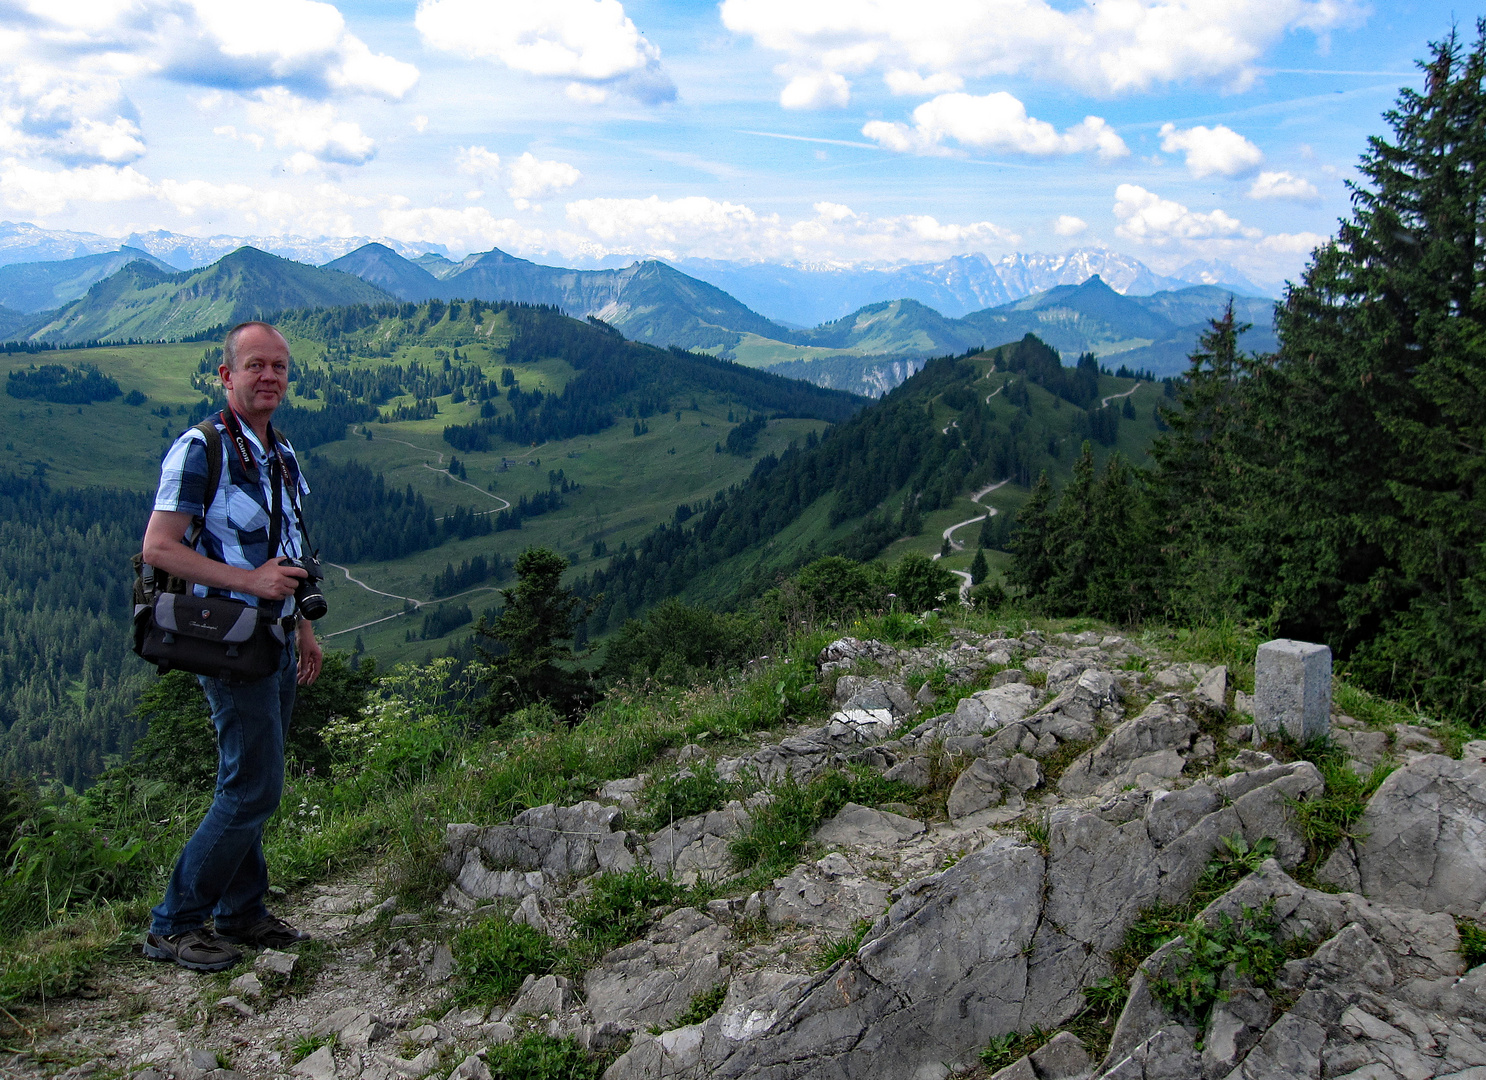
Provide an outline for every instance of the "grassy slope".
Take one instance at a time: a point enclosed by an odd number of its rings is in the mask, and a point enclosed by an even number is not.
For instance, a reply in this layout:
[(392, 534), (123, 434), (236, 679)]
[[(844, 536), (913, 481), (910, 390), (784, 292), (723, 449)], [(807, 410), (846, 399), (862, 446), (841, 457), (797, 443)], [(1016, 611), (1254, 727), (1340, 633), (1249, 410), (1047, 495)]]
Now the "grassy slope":
[[(829, 525), (829, 494), (761, 548), (750, 549), (703, 573), (686, 588), (681, 599), (691, 603), (713, 603), (729, 596), (736, 582), (750, 578), (759, 567), (767, 571), (786, 571), (814, 552), (824, 553), (861, 524), (861, 518), (846, 520), (832, 529)], [(1115, 447), (1094, 446), (1099, 468), (1116, 450), (1137, 465), (1149, 465), (1148, 446), (1158, 432), (1152, 416), (1155, 404), (1164, 401), (1160, 385), (1107, 376), (1100, 377), (1100, 395), (1120, 394), (1136, 386), (1132, 399), (1137, 419), (1121, 421)], [(1081, 442), (1069, 432), (1071, 422), (1081, 411), (1035, 385), (1029, 386), (1032, 403), (1031, 430), (1043, 427), (1059, 439), (1060, 455), (1054, 482), (1065, 480), (1081, 449)], [(895, 561), (910, 550), (932, 556), (941, 550), (943, 528), (984, 513), (965, 493), (950, 506), (925, 515), (921, 533), (892, 543), (878, 558)], [(1027, 498), (1028, 490), (1009, 484), (988, 495), (983, 504), (1013, 517)], [(967, 546), (947, 558), (945, 567), (967, 571), (973, 558), (980, 524), (959, 529), (954, 538)], [(984, 357), (971, 359), (982, 373), (977, 382), (983, 397), (1017, 376), (986, 371), (990, 362)], [(939, 401), (935, 410), (935, 426), (941, 430), (958, 418), (958, 412)], [(1000, 392), (990, 402), (1000, 417), (1010, 418), (1016, 410)], [(988, 561), (994, 573), (1003, 570), (1008, 557), (988, 550)], [(905, 494), (899, 491), (885, 501), (890, 507), (900, 506)], [(1110, 407), (1122, 407), (1117, 399)]]
[[(756, 458), (829, 426), (818, 420), (771, 421), (751, 459), (716, 453), (713, 447), (727, 436), (730, 403), (700, 395), (697, 409), (649, 417), (649, 433), (635, 438), (631, 421), (623, 418), (605, 432), (531, 449), (505, 445), (487, 453), (459, 454), (474, 490), (425, 465), (447, 465), (452, 450), (442, 439), (443, 427), (478, 418), (478, 404), (440, 399), (440, 416), (422, 421), (370, 425), (373, 440), (356, 437), (318, 447), (312, 452), (337, 462), (355, 459), (385, 474), (389, 486), (414, 486), (439, 515), (457, 505), (496, 510), (502, 505), (484, 490), (493, 481), (496, 495), (510, 501), (548, 490), (548, 470), (561, 470), (584, 487), (561, 510), (526, 521), (522, 529), (448, 543), (392, 562), (360, 564), (351, 572), (376, 590), (430, 600), (429, 580), (447, 566), (481, 554), (513, 558), (528, 546), (544, 544), (579, 560), (574, 574), (590, 568), (593, 542), (601, 538), (613, 553), (622, 542), (635, 543), (681, 504), (702, 500), (746, 477)], [(207, 345), (179, 344), (62, 351), (39, 358), (46, 363), (91, 363), (116, 379), (125, 392), (138, 388), (150, 401), (134, 408), (117, 401), (78, 407), (17, 400), (0, 393), (1, 469), (29, 473), (40, 463), (55, 486), (107, 485), (150, 491), (157, 481), (159, 456), (185, 425), (185, 416), (160, 417), (150, 411), (163, 405), (188, 406), (201, 399), (191, 380)], [(357, 634), (335, 632), (403, 611), (403, 603), (350, 585), (337, 571), (324, 584), (332, 613), (319, 625), (333, 647), (351, 649)], [(450, 639), (405, 642), (407, 631), (419, 632), (423, 614), (415, 612), (360, 631), (365, 648), (386, 663), (441, 653)], [(551, 360), (515, 368), (521, 387), (559, 392), (574, 372), (564, 361)], [(495, 378), (501, 369), (502, 323), (494, 326), (488, 344), (460, 347)], [(428, 344), (404, 348), (391, 358), (354, 360), (361, 367), (414, 360), (433, 365), (437, 327)], [(325, 350), (316, 342), (291, 340), (296, 363), (320, 363)], [(465, 601), (477, 613), (498, 602), (493, 581)], [(539, 461), (539, 466), (517, 465), (502, 471), (503, 458)], [(16, 356), (3, 370), (25, 366), (32, 358)], [(314, 529), (312, 497), (306, 511)]]

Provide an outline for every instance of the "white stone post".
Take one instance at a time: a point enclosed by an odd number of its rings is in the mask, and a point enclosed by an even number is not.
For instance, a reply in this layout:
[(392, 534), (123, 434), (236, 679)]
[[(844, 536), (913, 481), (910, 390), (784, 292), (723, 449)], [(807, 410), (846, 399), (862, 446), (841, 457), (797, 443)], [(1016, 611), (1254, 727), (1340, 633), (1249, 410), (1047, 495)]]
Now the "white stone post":
[(1328, 646), (1286, 639), (1277, 639), (1259, 645), (1256, 658), (1254, 710), (1254, 739), (1256, 743), (1271, 735), (1280, 734), (1299, 742), (1328, 737), (1330, 729), (1332, 655)]

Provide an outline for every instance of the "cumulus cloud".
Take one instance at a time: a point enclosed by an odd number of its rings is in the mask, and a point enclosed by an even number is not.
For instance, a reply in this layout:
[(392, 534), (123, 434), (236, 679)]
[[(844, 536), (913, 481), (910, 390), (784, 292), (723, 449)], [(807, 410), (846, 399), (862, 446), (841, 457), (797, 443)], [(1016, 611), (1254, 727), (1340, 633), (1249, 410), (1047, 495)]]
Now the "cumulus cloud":
[(1054, 223), (1054, 231), (1058, 236), (1067, 237), (1075, 236), (1087, 230), (1087, 224), (1082, 218), (1065, 214), (1059, 216)]
[(548, 239), (541, 230), (529, 228), (510, 218), (498, 219), (483, 207), (448, 208), (415, 206), (404, 200), (398, 200), (398, 204), (379, 212), (380, 231), (387, 236), (406, 242), (438, 243), (457, 251), (482, 250), (494, 247), (529, 250), (544, 249)]
[(912, 127), (898, 122), (871, 121), (862, 128), (862, 134), (891, 150), (907, 153), (934, 154), (946, 153), (945, 140), (952, 140), (964, 147), (1018, 153), (1043, 157), (1095, 151), (1102, 160), (1112, 160), (1130, 153), (1120, 136), (1099, 117), (1091, 116), (1060, 133), (1049, 123), (1029, 117), (1022, 102), (1009, 93), (997, 92), (981, 96), (955, 93), (941, 95), (915, 108)]
[(963, 87), (963, 80), (960, 76), (950, 73), (939, 73), (926, 77), (915, 71), (894, 69), (886, 72), (884, 76), (884, 82), (893, 94), (901, 96), (929, 96), (935, 94), (957, 91)]
[(40, 218), (59, 213), (75, 202), (94, 203), (127, 201), (151, 197), (156, 190), (150, 180), (131, 166), (118, 167), (104, 164), (61, 170), (42, 170), (9, 160), (0, 169), (0, 198), (9, 207)]
[(1241, 89), (1256, 77), (1256, 61), (1288, 32), (1302, 28), (1318, 35), (1361, 19), (1367, 8), (1362, 0), (1135, 0), (1058, 3), (1045, 0), (861, 0), (846, 5), (836, 0), (723, 0), (720, 11), (726, 28), (786, 57), (786, 75), (811, 70), (847, 76), (872, 70), (928, 73), (928, 77), (1028, 74), (1094, 94), (1113, 95), (1191, 81), (1214, 82)]
[(1210, 129), (1202, 125), (1183, 130), (1177, 130), (1174, 124), (1165, 123), (1160, 130), (1161, 148), (1166, 153), (1184, 152), (1187, 167), (1192, 176), (1200, 178), (1215, 175), (1231, 177), (1251, 173), (1265, 160), (1262, 151), (1249, 140), (1223, 125), (1218, 125)]
[(560, 161), (539, 159), (527, 151), (510, 166), (508, 192), (520, 210), (528, 208), (530, 200), (571, 187), (581, 178), (581, 172), (571, 165)]
[(1275, 234), (1264, 238), (1259, 246), (1269, 251), (1290, 255), (1308, 255), (1318, 247), (1329, 242), (1330, 237), (1310, 232)]
[(1116, 190), (1114, 213), (1119, 222), (1115, 233), (1126, 239), (1160, 246), (1174, 242), (1219, 239), (1257, 239), (1263, 235), (1260, 230), (1245, 225), (1218, 208), (1206, 213), (1193, 211), (1184, 205), (1161, 197), (1137, 185), (1121, 184)]
[(499, 155), (482, 146), (471, 146), (460, 149), (456, 156), (456, 162), (459, 173), (474, 176), (482, 180), (494, 181), (499, 178), (501, 167)]
[[(419, 74), (414, 66), (375, 52), (349, 31), (334, 5), (310, 0), (268, 0), (253, 4), (228, 4), (213, 0), (136, 0), (130, 3), (67, 4), (14, 0), (0, 42), (0, 151), (75, 165), (90, 163), (126, 164), (146, 151), (135, 109), (124, 90), (130, 79), (153, 75), (183, 83), (243, 94), (281, 88), (316, 101), (354, 92), (400, 99), (414, 86)], [(220, 104), (220, 94), (209, 94), (198, 103), (208, 110)], [(361, 153), (342, 138), (342, 157)]]
[(850, 102), (850, 87), (848, 81), (839, 74), (831, 72), (816, 72), (796, 76), (785, 86), (780, 95), (781, 106), (788, 109), (814, 109), (826, 107), (845, 107)]
[(1286, 171), (1265, 171), (1258, 175), (1247, 193), (1249, 198), (1261, 200), (1274, 199), (1283, 199), (1310, 202), (1319, 199), (1319, 193), (1315, 185), (1305, 178), (1296, 176)]
[(924, 214), (882, 217), (858, 213), (841, 204), (822, 201), (813, 205), (814, 216), (791, 221), (777, 214), (762, 214), (747, 205), (700, 196), (666, 200), (653, 196), (646, 199), (593, 199), (570, 202), (566, 207), (569, 222), (601, 244), (587, 243), (587, 252), (750, 259), (771, 259), (850, 262), (929, 258), (982, 249), (989, 244), (1014, 244), (1021, 238), (990, 222), (946, 223)]
[(523, 0), (421, 0), (414, 21), (426, 45), (467, 58), (490, 60), (527, 74), (570, 81), (580, 100), (601, 101), (607, 89), (619, 90), (649, 104), (675, 99), (675, 87), (660, 67), (660, 50), (640, 33), (618, 0), (544, 0), (539, 5)]
[(375, 155), (375, 144), (356, 123), (340, 119), (333, 104), (309, 102), (282, 88), (259, 90), (247, 108), (247, 115), (252, 123), (271, 132), (277, 146), (299, 151), (290, 158), (291, 166), (302, 172), (323, 163), (362, 165)]

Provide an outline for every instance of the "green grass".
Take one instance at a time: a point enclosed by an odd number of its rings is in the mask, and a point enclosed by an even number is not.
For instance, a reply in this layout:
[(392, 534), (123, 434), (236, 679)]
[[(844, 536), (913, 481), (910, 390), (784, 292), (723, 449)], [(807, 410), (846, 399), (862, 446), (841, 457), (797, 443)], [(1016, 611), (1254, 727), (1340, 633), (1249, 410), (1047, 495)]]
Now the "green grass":
[(1289, 958), (1278, 937), (1278, 924), (1272, 899), (1257, 910), (1244, 906), (1237, 919), (1220, 912), (1212, 924), (1198, 917), (1179, 925), (1180, 941), (1164, 959), (1159, 970), (1150, 972), (1152, 995), (1169, 1008), (1202, 1022), (1213, 1004), (1227, 996), (1219, 983), (1227, 969), (1261, 987), (1271, 985), (1282, 964)]
[(1456, 918), (1456, 925), (1460, 940), (1459, 952), (1465, 965), (1468, 970), (1486, 962), (1486, 929), (1472, 919)]
[(598, 1080), (607, 1063), (603, 1058), (591, 1056), (571, 1037), (558, 1039), (542, 1033), (530, 1033), (518, 1039), (490, 1047), (486, 1059), (493, 1080)]
[(646, 832), (654, 832), (682, 819), (722, 808), (730, 800), (744, 794), (743, 785), (722, 780), (711, 762), (701, 762), (653, 780), (644, 791), (643, 810), (632, 816), (629, 827)]
[(979, 1054), (981, 1062), (988, 1072), (992, 1073), (1014, 1063), (1022, 1057), (1034, 1052), (1050, 1041), (1056, 1031), (1047, 1031), (1035, 1025), (1026, 1033), (1012, 1032), (993, 1038)]
[(596, 958), (613, 949), (639, 938), (661, 910), (683, 898), (686, 890), (647, 867), (639, 866), (625, 872), (607, 872), (592, 878), (590, 894), (568, 908), (574, 924), (573, 946), (586, 956)]
[(460, 932), (453, 940), (452, 950), (460, 983), (455, 999), (461, 1004), (507, 1004), (519, 989), (527, 975), (545, 975), (553, 971), (563, 959), (563, 948), (546, 934), (524, 923), (515, 923), (505, 915), (493, 915)]
[(838, 961), (855, 955), (863, 939), (873, 924), (873, 919), (864, 918), (859, 920), (852, 929), (841, 935), (826, 938), (817, 950), (815, 956), (815, 966), (818, 971), (824, 971)]
[(910, 801), (919, 793), (905, 784), (885, 780), (881, 775), (871, 771), (833, 772), (824, 774), (803, 785), (790, 777), (770, 788), (774, 799), (754, 812), (748, 827), (729, 844), (735, 872), (766, 879), (788, 870), (801, 858), (811, 843), (815, 830), (850, 802), (869, 806), (892, 801)]
[(718, 1011), (726, 997), (728, 983), (722, 982), (696, 994), (683, 1012), (678, 1015), (671, 1028), (677, 1028), (702, 1023)]

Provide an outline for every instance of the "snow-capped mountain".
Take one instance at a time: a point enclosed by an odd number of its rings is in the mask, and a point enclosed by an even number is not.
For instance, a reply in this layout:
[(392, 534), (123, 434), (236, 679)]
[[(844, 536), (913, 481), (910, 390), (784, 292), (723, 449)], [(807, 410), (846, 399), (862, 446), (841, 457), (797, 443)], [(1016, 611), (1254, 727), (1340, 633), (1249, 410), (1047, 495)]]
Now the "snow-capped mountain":
[[(114, 251), (124, 245), (143, 250), (182, 270), (194, 269), (213, 263), (229, 252), (248, 245), (304, 264), (319, 265), (342, 256), (370, 242), (369, 237), (235, 236), (196, 237), (160, 230), (115, 237), (92, 233), (42, 228), (31, 223), (0, 221), (0, 265), (55, 261)], [(449, 254), (444, 246), (430, 243), (410, 244), (380, 237), (376, 240), (410, 259), (428, 252)]]
[[(900, 265), (878, 269), (731, 263), (708, 260), (675, 260), (672, 264), (689, 274), (729, 292), (751, 308), (784, 323), (806, 327), (837, 319), (869, 304), (904, 298), (916, 300), (951, 318), (1012, 302), (1057, 286), (1079, 284), (1096, 275), (1120, 294), (1142, 295), (1209, 282), (1159, 275), (1134, 257), (1101, 248), (1083, 248), (1060, 254), (1016, 253), (995, 259), (983, 254), (961, 255), (937, 262)], [(1267, 295), (1257, 285), (1240, 291)]]

